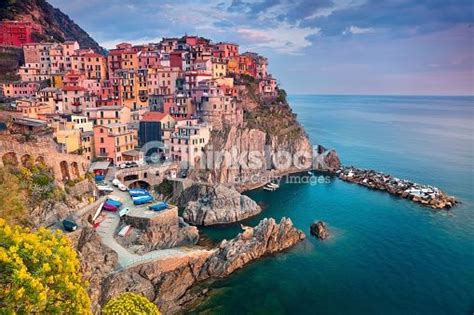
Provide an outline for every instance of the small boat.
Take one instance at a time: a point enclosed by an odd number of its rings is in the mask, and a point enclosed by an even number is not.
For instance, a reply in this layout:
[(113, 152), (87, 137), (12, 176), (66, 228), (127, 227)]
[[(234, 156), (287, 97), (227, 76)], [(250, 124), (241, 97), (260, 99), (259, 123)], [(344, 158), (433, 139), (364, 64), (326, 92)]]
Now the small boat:
[(269, 183), (265, 186), (269, 186), (267, 187), (278, 189), (280, 186), (278, 184), (271, 182)]
[(122, 217), (127, 214), (130, 210), (129, 208), (124, 208), (119, 211), (119, 216)]
[(119, 232), (118, 235), (122, 237), (125, 237), (131, 230), (131, 226), (129, 225), (124, 226)]
[(275, 191), (276, 189), (275, 187), (269, 186), (268, 184), (264, 186), (263, 189), (267, 191)]

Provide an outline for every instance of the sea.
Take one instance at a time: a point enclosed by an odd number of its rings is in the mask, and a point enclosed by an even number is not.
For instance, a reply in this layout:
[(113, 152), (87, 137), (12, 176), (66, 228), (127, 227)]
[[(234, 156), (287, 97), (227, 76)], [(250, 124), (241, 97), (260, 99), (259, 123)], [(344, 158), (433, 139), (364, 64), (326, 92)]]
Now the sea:
[[(189, 313), (200, 314), (465, 314), (474, 314), (474, 97), (400, 96), (337, 96), (289, 95), (289, 102), (313, 143), (336, 149), (343, 164), (372, 169), (417, 182), (436, 186), (459, 199), (463, 203), (449, 211), (435, 211), (409, 201), (333, 178), (327, 183), (284, 184), (275, 193), (257, 189), (246, 194), (264, 206), (264, 212), (242, 223), (255, 226), (262, 218), (272, 217), (278, 220), (288, 216), (297, 227), (305, 232), (306, 239), (290, 250), (252, 262), (226, 279), (212, 282), (210, 297)], [(239, 224), (204, 228), (203, 233), (215, 242), (233, 237), (240, 232)], [(315, 220), (323, 220), (329, 227), (331, 235), (328, 240), (320, 241), (310, 235), (309, 226)]]

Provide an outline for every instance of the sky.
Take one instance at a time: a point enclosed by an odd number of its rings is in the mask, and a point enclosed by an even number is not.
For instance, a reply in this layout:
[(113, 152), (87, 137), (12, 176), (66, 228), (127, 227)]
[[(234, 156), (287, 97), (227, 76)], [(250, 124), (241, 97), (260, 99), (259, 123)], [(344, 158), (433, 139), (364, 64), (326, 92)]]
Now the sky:
[(113, 48), (116, 43), (129, 42), (136, 44), (159, 41), (162, 37), (181, 36), (185, 34), (203, 36), (216, 41), (231, 41), (241, 45), (241, 51), (254, 51), (268, 57), (270, 71), (290, 94), (339, 94), (474, 95), (474, 5), (472, 0), (296, 0), (203, 0), (48, 0), (51, 4), (67, 14), (105, 48)]

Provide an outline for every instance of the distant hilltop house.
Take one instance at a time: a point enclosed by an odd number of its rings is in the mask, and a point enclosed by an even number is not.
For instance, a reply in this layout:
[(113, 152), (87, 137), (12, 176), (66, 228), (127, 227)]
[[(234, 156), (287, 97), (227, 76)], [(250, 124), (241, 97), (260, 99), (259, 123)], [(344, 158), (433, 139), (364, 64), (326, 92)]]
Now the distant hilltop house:
[[(228, 126), (241, 126), (244, 122), (244, 112), (259, 102), (277, 105), (279, 92), (277, 81), (268, 73), (268, 59), (254, 52), (240, 53), (238, 44), (223, 42), (214, 43), (210, 40), (199, 36), (184, 36), (180, 38), (163, 38), (160, 42), (138, 45), (119, 43), (106, 57), (90, 49), (81, 48), (77, 41), (53, 42), (34, 42), (32, 34), (39, 30), (32, 23), (1, 23), (8, 32), (1, 39), (22, 47), (25, 60), (17, 72), (19, 80), (3, 83), (1, 87), (3, 95), (16, 103), (15, 109), (26, 119), (45, 122), (54, 132), (54, 138), (64, 152), (83, 155), (89, 160), (107, 160), (115, 164), (143, 158), (137, 151), (149, 142), (160, 141), (167, 146), (158, 150), (163, 158), (183, 163), (196, 163), (209, 140), (212, 130), (218, 130)], [(251, 95), (248, 88), (252, 84)]]
[(43, 33), (42, 27), (39, 25), (32, 22), (24, 21), (0, 21), (0, 45), (4, 45), (15, 46), (20, 47), (25, 44), (36, 42), (37, 40), (34, 35)]

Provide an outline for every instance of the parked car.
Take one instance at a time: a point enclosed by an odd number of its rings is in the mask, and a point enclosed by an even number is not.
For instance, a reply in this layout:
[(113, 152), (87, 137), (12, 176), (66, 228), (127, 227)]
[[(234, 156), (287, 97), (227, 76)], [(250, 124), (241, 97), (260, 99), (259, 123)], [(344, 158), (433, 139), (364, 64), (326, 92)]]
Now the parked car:
[(116, 178), (115, 177), (112, 181), (112, 184), (117, 187), (121, 184), (120, 180)]
[(142, 196), (132, 197), (132, 198), (134, 205), (141, 205), (152, 202), (154, 199), (153, 197), (149, 195), (144, 195), (146, 196)]
[(120, 183), (118, 186), (119, 190), (123, 191), (127, 191), (128, 190), (127, 186), (123, 185), (125, 184)]
[(164, 210), (168, 208), (168, 204), (165, 202), (160, 202), (156, 204), (150, 206), (149, 209), (155, 211), (159, 211)]
[(112, 187), (108, 185), (97, 185), (97, 189), (100, 191), (105, 192), (112, 192), (114, 191)]
[(137, 167), (140, 166), (136, 163), (138, 162), (131, 161), (129, 162), (125, 162), (120, 164), (119, 167), (121, 169)]
[(77, 225), (72, 219), (66, 219), (62, 221), (63, 226), (66, 231), (71, 232), (76, 230), (78, 226)]

